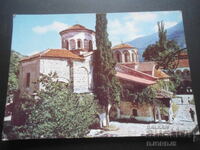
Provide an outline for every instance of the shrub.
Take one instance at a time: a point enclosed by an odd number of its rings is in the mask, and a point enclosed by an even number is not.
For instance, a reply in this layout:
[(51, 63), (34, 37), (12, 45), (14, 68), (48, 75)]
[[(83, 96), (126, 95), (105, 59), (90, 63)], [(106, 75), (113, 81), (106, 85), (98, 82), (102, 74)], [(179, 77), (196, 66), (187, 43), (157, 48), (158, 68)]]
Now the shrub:
[(23, 103), (23, 109), (25, 113), (28, 112), (28, 117), (24, 125), (19, 126), (14, 128), (13, 130), (16, 135), (16, 138), (22, 139), (49, 138), (73, 138), (82, 137), (86, 135), (88, 131), (88, 127), (93, 123), (95, 117), (97, 105), (96, 101), (94, 101), (93, 95), (89, 94), (81, 94), (73, 93), (72, 91), (66, 83), (59, 82), (57, 79), (57, 75), (52, 73), (47, 76), (43, 74), (40, 82), (44, 88), (37, 92), (35, 98), (29, 99), (28, 104)]

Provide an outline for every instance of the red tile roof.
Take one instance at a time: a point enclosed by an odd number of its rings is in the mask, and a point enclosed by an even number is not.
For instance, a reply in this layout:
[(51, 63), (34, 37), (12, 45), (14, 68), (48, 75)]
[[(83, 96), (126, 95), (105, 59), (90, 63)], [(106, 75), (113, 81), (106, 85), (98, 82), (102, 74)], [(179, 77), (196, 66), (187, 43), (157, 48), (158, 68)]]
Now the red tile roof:
[(73, 53), (69, 50), (63, 49), (48, 49), (48, 50), (38, 53), (28, 57), (22, 59), (21, 61), (26, 61), (36, 58), (40, 57), (55, 58), (69, 58), (79, 60), (84, 60), (84, 58), (77, 55)]
[(116, 67), (117, 74), (115, 75), (118, 77), (121, 79), (122, 79), (134, 82), (145, 85), (150, 85), (156, 83), (157, 78), (152, 76), (139, 71), (137, 71), (129, 67), (123, 65), (117, 64)]
[(134, 82), (145, 85), (151, 85), (156, 83), (156, 81), (149, 80), (144, 78), (141, 78), (136, 76), (123, 73), (119, 72), (117, 72), (116, 75), (117, 77), (122, 79), (125, 80), (129, 81)]
[(122, 64), (128, 67), (132, 68), (138, 71), (140, 71), (147, 74), (152, 75), (154, 75), (152, 73), (156, 64), (155, 62), (135, 62), (137, 63), (134, 62), (130, 63), (129, 64), (127, 63)]
[(60, 36), (61, 35), (64, 33), (71, 31), (80, 30), (87, 31), (92, 33), (96, 33), (94, 31), (86, 28), (86, 27), (79, 24), (76, 24), (60, 32)]
[(131, 75), (132, 75), (142, 78), (155, 81), (157, 78), (153, 76), (142, 72), (126, 66), (125, 65), (117, 64), (116, 67), (116, 71)]
[(180, 68), (189, 67), (189, 60), (187, 59), (180, 59), (175, 61), (177, 62), (175, 63), (178, 63), (178, 66), (176, 67)]
[(115, 50), (125, 48), (130, 48), (128, 49), (133, 48), (134, 48), (134, 47), (128, 44), (123, 44), (125, 43), (117, 45), (113, 47), (112, 46), (112, 50)]

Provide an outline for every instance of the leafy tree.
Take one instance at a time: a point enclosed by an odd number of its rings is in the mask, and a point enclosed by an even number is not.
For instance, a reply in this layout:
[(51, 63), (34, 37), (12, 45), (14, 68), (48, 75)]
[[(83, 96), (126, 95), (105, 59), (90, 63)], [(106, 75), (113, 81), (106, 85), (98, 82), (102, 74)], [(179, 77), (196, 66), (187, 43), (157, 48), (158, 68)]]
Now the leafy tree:
[(20, 60), (22, 56), (16, 52), (15, 51), (11, 51), (10, 61), (9, 70), (8, 86), (7, 98), (7, 102), (10, 102), (12, 100), (13, 96), (13, 95), (16, 91), (18, 88), (18, 76), (17, 78), (19, 71), (19, 60)]
[(94, 64), (94, 85), (95, 89), (94, 90), (98, 100), (101, 105), (105, 109), (106, 113), (107, 126), (109, 126), (109, 112), (112, 105), (118, 105), (120, 101), (121, 95), (121, 87), (120, 83), (116, 77), (115, 74), (116, 74), (115, 67), (116, 63), (111, 49), (111, 43), (108, 38), (107, 27), (107, 23), (106, 14), (96, 14), (96, 43), (97, 49), (95, 53)]
[(163, 90), (172, 92), (175, 91), (175, 87), (172, 81), (168, 81), (168, 82), (161, 80), (160, 80), (156, 82), (158, 83), (149, 86), (138, 89), (137, 86), (127, 92), (129, 99), (129, 101), (133, 101), (134, 103), (136, 102), (142, 104), (151, 104), (153, 106), (154, 120), (155, 122), (155, 111), (156, 105), (161, 105), (162, 103), (161, 101), (157, 99), (157, 93), (163, 92), (161, 91)]
[(47, 138), (72, 138), (81, 137), (85, 136), (88, 131), (88, 127), (93, 123), (96, 114), (97, 104), (94, 100), (94, 96), (90, 94), (81, 94), (73, 93), (72, 91), (66, 83), (60, 82), (57, 80), (57, 76), (55, 73), (51, 73), (48, 75), (42, 75), (40, 82), (43, 88), (39, 91), (37, 91), (34, 98), (26, 97), (26, 99), (21, 105), (19, 109), (27, 115), (27, 118), (25, 124), (14, 128), (15, 138), (24, 139)]
[(177, 63), (176, 61), (181, 51), (177, 43), (173, 40), (168, 40), (167, 37), (167, 30), (165, 30), (164, 25), (165, 24), (161, 21), (162, 22), (158, 22), (158, 34), (159, 40), (154, 44), (149, 45), (145, 50), (143, 54), (145, 61), (153, 61), (157, 62), (157, 68), (161, 67), (161, 68), (169, 70), (172, 70), (177, 67)]
[(125, 92), (131, 97), (133, 97), (129, 99), (132, 100), (134, 100), (135, 102), (135, 100), (142, 103), (143, 102), (149, 103), (149, 102), (151, 103), (155, 98), (156, 100), (157, 93), (159, 93), (159, 91), (164, 90), (172, 92), (175, 91), (175, 87), (172, 81), (167, 81), (167, 82), (162, 80), (158, 80), (157, 83), (154, 84), (149, 86), (138, 89), (138, 87), (137, 86), (132, 89), (133, 90), (128, 90), (128, 92)]

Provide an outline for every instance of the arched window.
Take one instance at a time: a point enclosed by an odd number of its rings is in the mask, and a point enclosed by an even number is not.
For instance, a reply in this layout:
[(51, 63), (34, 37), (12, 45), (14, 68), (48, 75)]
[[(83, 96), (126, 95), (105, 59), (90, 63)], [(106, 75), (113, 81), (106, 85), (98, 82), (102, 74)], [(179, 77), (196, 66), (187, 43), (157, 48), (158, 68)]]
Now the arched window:
[(121, 62), (121, 56), (120, 52), (117, 52), (116, 54), (116, 58), (117, 62)]
[(84, 49), (87, 49), (88, 51), (89, 47), (89, 43), (87, 39), (84, 39)]
[(180, 70), (176, 70), (176, 74), (179, 75), (181, 75), (182, 72)]
[(136, 61), (135, 60), (135, 55), (133, 51), (132, 56), (132, 62)]
[(72, 50), (76, 48), (75, 44), (76, 44), (74, 39), (71, 39), (70, 42), (70, 49)]
[(190, 75), (190, 71), (188, 69), (184, 69), (183, 74), (184, 77), (188, 78)]
[(125, 63), (126, 62), (130, 62), (130, 55), (128, 51), (124, 52)]
[(91, 40), (89, 42), (89, 50), (93, 50), (93, 44)]
[(64, 48), (69, 49), (69, 43), (67, 39), (65, 42), (66, 43), (66, 47)]
[(134, 60), (136, 63), (138, 60), (138, 51), (137, 50), (133, 50), (132, 57), (133, 57), (132, 60)]
[(77, 44), (78, 49), (81, 49), (82, 47), (82, 43), (81, 39), (78, 39)]

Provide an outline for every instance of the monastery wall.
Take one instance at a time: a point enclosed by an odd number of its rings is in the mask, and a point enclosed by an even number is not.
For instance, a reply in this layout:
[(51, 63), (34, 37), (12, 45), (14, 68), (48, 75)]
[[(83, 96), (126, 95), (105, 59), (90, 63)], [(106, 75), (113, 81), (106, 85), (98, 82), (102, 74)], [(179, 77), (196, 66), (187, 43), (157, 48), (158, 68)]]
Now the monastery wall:
[[(40, 66), (39, 63), (39, 59), (35, 59), (33, 60), (21, 62), (20, 67), (19, 81), (19, 85), (20, 93), (22, 94), (24, 93), (31, 94), (36, 90), (39, 88), (39, 84), (37, 84), (37, 80), (39, 79), (39, 70)], [(31, 86), (27, 87), (26, 83), (27, 85), (27, 74), (30, 73), (30, 85)]]
[[(140, 121), (153, 121), (154, 117), (153, 119), (153, 113), (152, 109), (153, 110), (151, 105), (149, 104), (141, 104), (137, 105), (132, 102), (126, 101), (121, 101), (120, 104), (120, 114), (121, 118), (134, 118)], [(133, 111), (135, 110), (137, 111), (137, 115), (134, 116)]]
[(91, 58), (92, 60), (92, 55), (85, 57), (85, 61), (74, 61), (73, 66), (73, 86), (74, 92), (79, 93), (83, 93), (92, 92), (93, 82), (93, 68)]
[(67, 60), (65, 59), (58, 58), (60, 59), (52, 58), (43, 58), (41, 59), (40, 60), (40, 73), (47, 75), (51, 72), (53, 73), (56, 72), (58, 76), (59, 81), (65, 82), (68, 83), (70, 79), (70, 67)]

